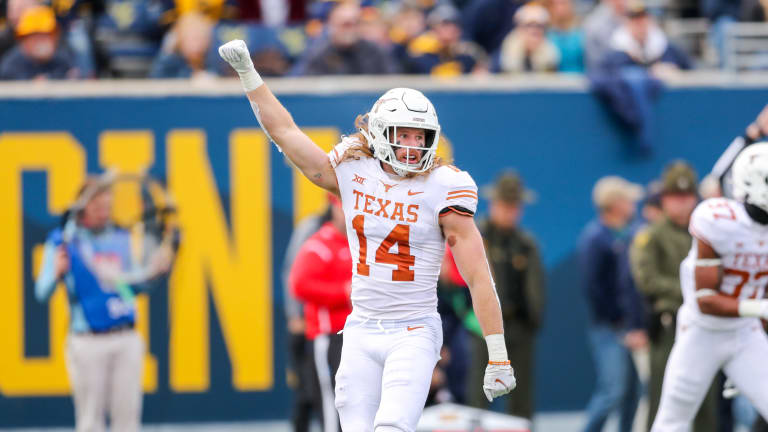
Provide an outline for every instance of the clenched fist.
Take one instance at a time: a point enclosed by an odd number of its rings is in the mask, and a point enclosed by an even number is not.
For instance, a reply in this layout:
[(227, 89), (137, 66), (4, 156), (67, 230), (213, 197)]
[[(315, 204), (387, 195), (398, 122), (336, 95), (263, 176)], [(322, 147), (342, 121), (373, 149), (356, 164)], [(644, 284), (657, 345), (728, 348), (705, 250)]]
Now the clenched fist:
[(221, 57), (230, 64), (237, 73), (241, 75), (253, 70), (254, 68), (248, 49), (244, 41), (237, 39), (239, 40), (233, 40), (219, 47), (218, 51)]
[(512, 367), (508, 364), (501, 365), (499, 364), (489, 364), (486, 368), (483, 388), (485, 395), (489, 402), (492, 402), (494, 398), (501, 396), (510, 392), (516, 387), (516, 381)]

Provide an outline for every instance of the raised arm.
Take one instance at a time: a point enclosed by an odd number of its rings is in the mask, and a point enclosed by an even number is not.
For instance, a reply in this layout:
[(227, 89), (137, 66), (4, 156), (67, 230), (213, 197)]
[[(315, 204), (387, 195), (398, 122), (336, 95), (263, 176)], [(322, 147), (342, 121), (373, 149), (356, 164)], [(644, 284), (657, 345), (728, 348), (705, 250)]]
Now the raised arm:
[(239, 75), (242, 83), (255, 115), (262, 128), (268, 136), (299, 170), (311, 181), (317, 185), (336, 194), (339, 186), (334, 172), (326, 153), (298, 128), (290, 114), (264, 83), (258, 73), (254, 68), (247, 46), (242, 40), (233, 40), (219, 47), (219, 53), (224, 60), (228, 62)]
[(472, 218), (453, 212), (447, 212), (440, 220), (444, 235), (451, 250), (460, 273), (470, 289), (475, 314), (483, 331), (489, 352), (489, 363), (486, 369), (483, 389), (489, 401), (514, 389), (517, 384), (508, 358), (503, 331), (502, 313), (486, 257), (482, 238)]

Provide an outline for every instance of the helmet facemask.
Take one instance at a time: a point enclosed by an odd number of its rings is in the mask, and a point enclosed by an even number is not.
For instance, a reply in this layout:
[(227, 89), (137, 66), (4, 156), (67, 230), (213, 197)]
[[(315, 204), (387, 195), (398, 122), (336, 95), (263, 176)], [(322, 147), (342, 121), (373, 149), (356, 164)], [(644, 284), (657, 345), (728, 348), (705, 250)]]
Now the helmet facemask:
[[(376, 158), (392, 167), (398, 175), (404, 176), (410, 173), (420, 173), (425, 172), (432, 168), (436, 152), (440, 129), (434, 108), (427, 98), (417, 91), (409, 89), (394, 89), (389, 91), (378, 100), (368, 115), (368, 128), (359, 130), (367, 140)], [(425, 133), (423, 146), (404, 145), (397, 142), (398, 128), (409, 128), (422, 129)], [(409, 161), (413, 152), (420, 152), (420, 157), (411, 163), (399, 161), (396, 156), (396, 151), (401, 148), (405, 149)]]

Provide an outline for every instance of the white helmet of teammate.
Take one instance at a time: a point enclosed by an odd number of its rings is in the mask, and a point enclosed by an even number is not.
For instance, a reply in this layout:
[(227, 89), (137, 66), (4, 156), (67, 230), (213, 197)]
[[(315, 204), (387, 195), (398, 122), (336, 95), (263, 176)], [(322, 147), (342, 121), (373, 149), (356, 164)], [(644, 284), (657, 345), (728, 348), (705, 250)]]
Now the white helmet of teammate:
[[(409, 173), (418, 173), (426, 171), (432, 167), (437, 149), (440, 131), (440, 127), (435, 109), (430, 100), (419, 91), (407, 88), (395, 88), (388, 91), (378, 99), (368, 114), (367, 131), (361, 128), (360, 132), (364, 135), (371, 147), (375, 157), (391, 166), (397, 174), (403, 176)], [(390, 132), (394, 138), (398, 136), (397, 127), (419, 128), (425, 131), (424, 147), (402, 146), (396, 143), (394, 139), (390, 139)], [(421, 151), (421, 157), (417, 163), (405, 163), (397, 160), (395, 152), (398, 147)]]
[(744, 149), (738, 156), (734, 162), (732, 170), (733, 196), (737, 200), (755, 205), (768, 213), (768, 141), (751, 145)]

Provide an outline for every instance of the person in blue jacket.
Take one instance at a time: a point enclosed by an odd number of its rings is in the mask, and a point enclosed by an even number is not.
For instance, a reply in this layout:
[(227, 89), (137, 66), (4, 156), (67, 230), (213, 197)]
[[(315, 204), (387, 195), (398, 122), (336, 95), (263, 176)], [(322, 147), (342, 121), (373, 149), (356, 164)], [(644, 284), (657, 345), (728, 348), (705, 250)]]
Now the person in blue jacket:
[(99, 179), (88, 179), (82, 188), (78, 200), (86, 203), (76, 216), (76, 227), (70, 237), (67, 227), (54, 229), (48, 236), (45, 244), (41, 270), (36, 281), (35, 296), (41, 302), (49, 299), (60, 281), (66, 285), (70, 308), (70, 329), (66, 344), (66, 359), (75, 408), (76, 432), (104, 431), (107, 413), (110, 419), (111, 431), (132, 432), (140, 430), (142, 399), (142, 364), (145, 348), (142, 338), (135, 330), (136, 312), (134, 296), (153, 287), (170, 268), (170, 256), (153, 255), (146, 278), (140, 283), (129, 283), (119, 275), (128, 275), (136, 267), (132, 259), (130, 232), (111, 223), (113, 197), (110, 183)]

